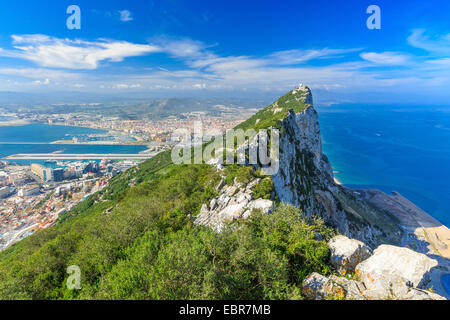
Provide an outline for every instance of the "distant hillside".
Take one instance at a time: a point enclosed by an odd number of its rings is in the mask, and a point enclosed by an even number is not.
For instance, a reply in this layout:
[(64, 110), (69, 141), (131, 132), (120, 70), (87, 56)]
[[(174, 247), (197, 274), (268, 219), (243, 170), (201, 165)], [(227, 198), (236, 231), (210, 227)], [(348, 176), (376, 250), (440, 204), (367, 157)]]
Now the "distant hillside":
[(171, 116), (181, 117), (185, 114), (196, 112), (200, 112), (206, 116), (218, 116), (236, 118), (248, 117), (263, 105), (261, 101), (237, 99), (209, 99), (179, 98), (155, 99), (151, 100), (147, 99), (125, 99), (125, 98), (114, 100), (110, 99), (106, 100), (92, 98), (83, 103), (69, 102), (60, 103), (58, 99), (45, 98), (43, 101), (40, 96), (28, 94), (6, 93), (0, 93), (0, 107), (9, 112), (18, 112), (34, 114), (56, 114), (79, 113), (96, 115), (100, 114), (105, 117), (116, 117), (122, 120), (155, 120), (164, 119)]

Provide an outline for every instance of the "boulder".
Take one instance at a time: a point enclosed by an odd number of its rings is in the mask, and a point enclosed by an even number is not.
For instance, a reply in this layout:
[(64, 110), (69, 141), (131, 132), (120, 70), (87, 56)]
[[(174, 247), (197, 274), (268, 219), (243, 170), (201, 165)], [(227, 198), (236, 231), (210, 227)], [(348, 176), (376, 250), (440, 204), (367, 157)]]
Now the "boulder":
[(303, 280), (302, 287), (302, 293), (309, 299), (317, 300), (321, 300), (329, 298), (345, 298), (345, 293), (344, 289), (340, 286), (334, 283), (328, 278), (317, 273), (312, 273)]
[(380, 245), (374, 252), (372, 256), (366, 260), (358, 264), (355, 271), (357, 278), (363, 282), (367, 289), (368, 294), (377, 299), (394, 298), (405, 298), (412, 295), (418, 295), (411, 292), (411, 288), (415, 288), (422, 289), (427, 288), (430, 281), (430, 273), (431, 269), (437, 266), (438, 262), (421, 253), (418, 253), (407, 248), (398, 247), (389, 245)]
[(345, 293), (345, 297), (346, 299), (355, 300), (367, 300), (367, 297), (364, 296), (365, 287), (363, 283), (359, 281), (353, 280), (348, 279), (344, 277), (340, 277), (333, 275), (332, 274), (329, 278), (334, 284), (335, 286), (338, 285), (343, 288), (343, 289)]
[(251, 201), (248, 206), (248, 208), (250, 211), (254, 209), (256, 209), (260, 210), (263, 214), (267, 214), (272, 212), (273, 208), (273, 201), (264, 199), (258, 199)]
[(244, 211), (245, 208), (248, 202), (248, 200), (247, 200), (240, 203), (238, 203), (231, 205), (226, 206), (223, 210), (218, 213), (218, 214), (222, 221), (231, 221), (236, 219), (240, 217)]
[(333, 275), (326, 277), (317, 273), (313, 273), (304, 279), (302, 286), (302, 293), (309, 299), (319, 300), (330, 299), (363, 300), (384, 300), (388, 299), (401, 300), (447, 300), (443, 297), (429, 291), (416, 288), (405, 287), (403, 292), (398, 295), (392, 292), (390, 288), (379, 288), (367, 290), (363, 282), (357, 280), (340, 277)]
[(437, 294), (430, 291), (421, 289), (404, 286), (398, 287), (399, 286), (391, 288), (379, 288), (371, 289), (364, 291), (364, 295), (367, 299), (372, 300), (446, 300), (445, 298)]
[(353, 273), (357, 264), (370, 257), (371, 253), (370, 248), (366, 246), (363, 242), (340, 235), (335, 237), (334, 237), (328, 242), (328, 246), (331, 252), (331, 256), (330, 261), (333, 266), (340, 274), (344, 275), (349, 273)]
[(264, 214), (270, 213), (273, 209), (274, 201), (263, 199), (259, 199), (253, 200), (253, 191), (248, 186), (255, 186), (260, 179), (253, 179), (245, 188), (235, 181), (235, 184), (231, 186), (226, 186), (224, 178), (222, 178), (218, 186), (216, 187), (220, 195), (210, 201), (208, 209), (207, 204), (203, 204), (198, 215), (194, 221), (194, 225), (202, 225), (209, 226), (220, 233), (226, 223), (241, 218), (245, 219), (249, 218), (253, 210), (254, 209), (258, 209)]
[[(431, 285), (430, 279), (437, 274), (433, 272), (440, 272), (437, 261), (423, 254), (405, 248), (388, 245), (381, 245), (374, 251), (373, 255), (358, 264), (355, 269), (355, 279), (350, 279), (333, 275), (326, 277), (314, 272), (304, 279), (302, 291), (305, 296), (310, 299), (334, 299), (338, 298), (354, 300), (447, 300), (430, 289)], [(340, 236), (331, 239), (329, 243), (335, 267), (344, 267), (345, 272), (349, 271), (348, 267), (352, 259), (352, 253), (362, 249), (359, 242)]]

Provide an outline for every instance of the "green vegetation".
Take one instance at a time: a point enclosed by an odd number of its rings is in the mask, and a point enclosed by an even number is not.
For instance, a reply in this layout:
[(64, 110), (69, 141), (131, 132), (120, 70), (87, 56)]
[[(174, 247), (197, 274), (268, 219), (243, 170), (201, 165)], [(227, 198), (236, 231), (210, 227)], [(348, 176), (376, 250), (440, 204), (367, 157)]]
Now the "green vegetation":
[[(56, 226), (40, 231), (18, 243), (0, 254), (0, 297), (7, 298), (24, 297), (38, 299), (53, 299), (66, 297), (64, 282), (66, 275), (65, 267), (73, 264), (81, 267), (85, 284), (94, 284), (122, 258), (126, 255), (127, 250), (154, 225), (162, 232), (175, 232), (190, 224), (189, 215), (197, 214), (202, 203), (209, 201), (213, 196), (219, 178), (212, 167), (205, 165), (196, 166), (178, 166), (169, 172), (161, 176), (154, 172), (154, 178), (143, 182), (136, 187), (122, 190), (123, 185), (131, 174), (127, 172), (113, 183), (103, 195), (98, 194), (83, 202), (62, 218)], [(153, 170), (149, 168), (148, 173), (162, 168), (155, 160)], [(111, 200), (101, 199), (113, 194), (117, 197)], [(140, 176), (139, 169), (133, 179)]]
[(256, 173), (251, 166), (245, 166), (234, 164), (233, 165), (229, 165), (225, 167), (225, 174), (226, 176), (225, 181), (227, 185), (233, 185), (234, 183), (235, 178), (237, 182), (245, 185), (248, 184), (253, 177), (257, 177)]
[[(218, 194), (214, 187), (220, 182), (220, 175), (213, 167), (206, 165), (186, 165), (176, 166), (167, 161), (167, 154), (162, 154), (114, 178), (107, 189), (90, 197), (61, 218), (56, 226), (42, 230), (14, 245), (0, 254), (0, 298), (5, 299), (209, 299), (262, 299), (301, 298), (300, 285), (304, 277), (311, 272), (329, 273), (327, 241), (333, 233), (319, 220), (307, 220), (295, 207), (281, 206), (271, 215), (263, 216), (256, 211), (250, 220), (237, 222), (242, 228), (228, 228), (219, 234), (206, 227), (193, 226), (191, 217), (197, 215), (201, 205), (208, 202)], [(68, 290), (66, 284), (68, 276), (65, 269), (71, 265), (79, 266), (82, 273), (82, 290)], [(253, 175), (259, 174), (250, 167), (229, 166), (226, 170), (244, 183)], [(270, 192), (270, 179), (266, 178), (260, 183), (259, 194), (264, 195)], [(127, 185), (133, 180), (141, 183), (132, 188)], [(324, 235), (323, 240), (316, 240), (316, 233)]]
[(275, 190), (273, 181), (271, 177), (266, 177), (268, 178), (265, 178), (257, 185), (253, 191), (254, 192), (254, 196), (257, 200), (259, 198), (266, 199), (271, 199), (272, 195), (273, 194)]
[(298, 91), (294, 93), (294, 91), (290, 91), (290, 92), (281, 97), (275, 102), (269, 106), (261, 110), (251, 117), (237, 126), (236, 129), (242, 129), (244, 130), (253, 129), (257, 131), (261, 129), (267, 129), (271, 127), (281, 129), (281, 122), (286, 117), (288, 112), (291, 110), (296, 113), (299, 113), (306, 109), (309, 105), (305, 103), (306, 91)]
[[(73, 219), (51, 229), (41, 231), (10, 248), (0, 256), (0, 298), (7, 299), (220, 299), (276, 299), (301, 298), (300, 285), (305, 275), (314, 272), (329, 273), (327, 240), (333, 233), (318, 220), (311, 221), (302, 216), (299, 210), (290, 206), (282, 206), (270, 215), (263, 216), (257, 212), (248, 221), (238, 222), (242, 228), (228, 228), (219, 234), (206, 227), (194, 227), (186, 213), (194, 213), (201, 202), (211, 194), (208, 186), (212, 182), (207, 178), (205, 187), (199, 188), (192, 181), (198, 182), (210, 175), (210, 168), (201, 166), (181, 168), (170, 178), (157, 181), (135, 191), (117, 208), (110, 213)], [(66, 268), (70, 265), (78, 265), (82, 272), (82, 289), (71, 291), (64, 286), (67, 279)], [(326, 236), (320, 241), (314, 238), (318, 232)], [(197, 196), (187, 198), (186, 188)]]

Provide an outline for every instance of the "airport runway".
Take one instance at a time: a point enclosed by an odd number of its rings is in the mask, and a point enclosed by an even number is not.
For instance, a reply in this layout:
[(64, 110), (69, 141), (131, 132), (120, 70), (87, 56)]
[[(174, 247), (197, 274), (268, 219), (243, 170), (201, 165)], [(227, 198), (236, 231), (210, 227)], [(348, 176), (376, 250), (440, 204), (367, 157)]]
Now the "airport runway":
[(62, 154), (48, 153), (46, 154), (17, 154), (9, 156), (4, 158), (6, 160), (69, 160), (95, 160), (108, 159), (112, 160), (127, 159), (133, 160), (140, 159), (149, 159), (156, 155), (155, 153), (137, 154)]

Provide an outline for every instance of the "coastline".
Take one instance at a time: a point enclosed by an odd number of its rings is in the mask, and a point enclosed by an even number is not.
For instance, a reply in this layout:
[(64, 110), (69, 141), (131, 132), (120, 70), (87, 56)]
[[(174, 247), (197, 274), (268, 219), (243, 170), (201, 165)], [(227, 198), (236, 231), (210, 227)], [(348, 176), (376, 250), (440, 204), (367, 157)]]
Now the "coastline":
[[(336, 176), (333, 181), (338, 185), (350, 190), (360, 193), (360, 198), (369, 202), (376, 207), (393, 215), (399, 221), (398, 224), (403, 231), (405, 235), (401, 245), (407, 247), (419, 252), (431, 255), (436, 255), (446, 259), (450, 259), (450, 229), (431, 215), (422, 209), (398, 192), (392, 190), (392, 194), (388, 194), (378, 189), (368, 188), (346, 187)], [(337, 170), (332, 173), (339, 173)]]
[[(51, 140), (44, 142), (40, 142), (16, 141), (12, 142), (8, 141), (0, 142), (0, 144), (11, 145), (58, 145), (62, 147), (67, 146), (118, 146), (116, 147), (125, 146), (141, 146), (146, 148), (137, 152), (145, 156), (150, 153), (152, 153), (152, 148), (149, 142), (135, 136), (131, 136), (137, 140), (133, 141), (80, 141), (80, 142), (62, 137), (57, 140)], [(74, 126), (68, 126), (64, 124), (60, 124), (34, 123), (27, 120), (12, 120), (10, 121), (0, 121), (0, 127), (17, 127), (26, 126), (34, 124), (43, 124), (49, 126), (72, 127)], [(103, 131), (112, 134), (120, 134), (119, 132), (115, 131), (101, 129), (85, 126), (76, 126), (76, 128), (84, 128)], [(18, 154), (17, 149), (12, 152), (0, 155), (0, 159), (5, 159)], [(43, 153), (50, 153), (46, 151)], [(88, 152), (92, 154), (92, 151)], [(117, 153), (123, 153), (122, 151)]]
[(406, 198), (394, 190), (391, 196), (379, 190), (373, 189), (350, 189), (360, 193), (361, 197), (380, 209), (388, 212), (394, 216), (398, 221), (398, 225), (401, 227), (405, 234), (403, 241), (402, 246), (408, 247), (419, 252), (431, 255), (436, 255), (446, 259), (450, 259), (450, 229)]
[(448, 283), (450, 275), (450, 229), (406, 198), (399, 193), (394, 191), (390, 195), (376, 189), (368, 189), (348, 188), (341, 184), (341, 187), (359, 194), (358, 198), (369, 203), (378, 209), (393, 216), (403, 233), (400, 246), (424, 254), (438, 262), (439, 268), (436, 268), (430, 276), (430, 282), (435, 292), (450, 300), (450, 292), (448, 288)]

